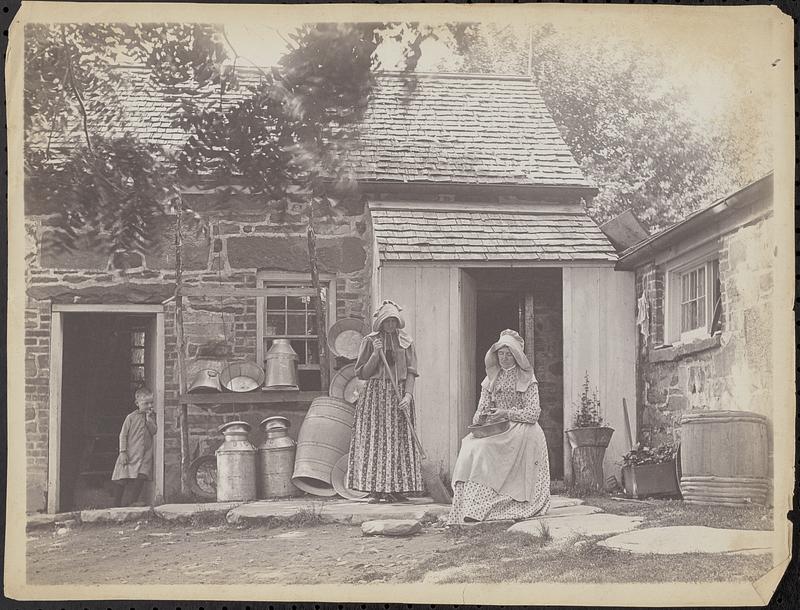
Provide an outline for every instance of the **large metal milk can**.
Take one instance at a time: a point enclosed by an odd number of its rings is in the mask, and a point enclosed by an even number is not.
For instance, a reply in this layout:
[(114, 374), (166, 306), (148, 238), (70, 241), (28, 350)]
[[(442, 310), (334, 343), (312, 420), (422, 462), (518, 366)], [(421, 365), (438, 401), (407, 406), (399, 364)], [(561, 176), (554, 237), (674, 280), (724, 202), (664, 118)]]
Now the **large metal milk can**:
[(259, 499), (294, 496), (303, 493), (290, 481), (293, 475), (296, 447), (296, 442), (287, 434), (291, 422), (284, 416), (273, 416), (262, 420), (261, 425), (265, 432), (265, 441), (258, 447), (257, 464), (257, 490)]
[(265, 357), (266, 363), (265, 388), (293, 390), (297, 390), (297, 365), (298, 357), (291, 345), (290, 340), (286, 339), (275, 339), (272, 344)]
[(233, 421), (222, 425), (219, 429), (226, 439), (216, 452), (217, 464), (217, 501), (247, 501), (256, 499), (256, 451), (247, 438), (252, 427), (246, 422), (240, 421)]

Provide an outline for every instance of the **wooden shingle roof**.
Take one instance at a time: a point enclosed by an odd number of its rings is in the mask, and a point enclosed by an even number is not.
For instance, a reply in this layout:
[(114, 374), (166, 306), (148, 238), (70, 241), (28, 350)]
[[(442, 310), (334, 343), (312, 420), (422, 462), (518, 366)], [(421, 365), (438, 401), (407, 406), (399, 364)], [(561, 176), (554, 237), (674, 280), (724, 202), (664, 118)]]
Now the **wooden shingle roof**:
[[(385, 73), (377, 77), (360, 131), (360, 143), (351, 156), (355, 176), (362, 181), (377, 182), (439, 184), (536, 186), (592, 188), (592, 184), (585, 178), (559, 133), (535, 85), (528, 78), (491, 75), (417, 74), (409, 79), (408, 75)], [(115, 101), (123, 107), (122, 123), (108, 126), (107, 133), (129, 133), (151, 143), (174, 149), (180, 147), (188, 135), (173, 123), (170, 112), (188, 93), (165, 92), (152, 81), (147, 69), (124, 67), (124, 84)], [(221, 100), (223, 106), (234, 104), (245, 96), (245, 90), (226, 93)], [(254, 70), (242, 70), (240, 78), (243, 84), (255, 84), (260, 77)], [(205, 97), (216, 93), (204, 92)]]
[(617, 256), (613, 247), (594, 222), (584, 213), (508, 211), (449, 210), (391, 209), (371, 208), (373, 228), (381, 261), (495, 261), (507, 263), (512, 260), (519, 262), (556, 261), (617, 261)]

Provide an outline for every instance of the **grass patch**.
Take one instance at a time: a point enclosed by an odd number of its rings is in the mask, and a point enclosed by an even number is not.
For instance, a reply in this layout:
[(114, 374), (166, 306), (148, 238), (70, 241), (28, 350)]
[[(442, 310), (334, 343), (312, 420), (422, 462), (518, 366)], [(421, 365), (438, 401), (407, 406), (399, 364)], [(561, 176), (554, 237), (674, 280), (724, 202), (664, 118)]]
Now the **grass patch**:
[(257, 526), (262, 526), (269, 529), (284, 528), (305, 528), (314, 527), (326, 524), (327, 522), (323, 515), (323, 509), (324, 507), (322, 503), (314, 503), (302, 508), (297, 512), (287, 516), (273, 515), (264, 520), (259, 522)]
[(545, 543), (541, 536), (533, 536), (520, 532), (508, 532), (508, 523), (494, 523), (490, 522), (473, 526), (452, 526), (443, 534), (446, 544), (443, 548), (437, 549), (429, 556), (408, 571), (401, 579), (407, 582), (419, 581), (429, 572), (473, 564), (487, 565), (487, 574), (481, 578), (480, 582), (501, 582), (507, 580), (504, 568), (498, 571), (498, 567), (511, 560), (530, 561)]
[(695, 505), (672, 499), (649, 499), (640, 501), (616, 500), (607, 495), (594, 495), (584, 498), (587, 505), (597, 506), (606, 512), (623, 515), (640, 516), (644, 518), (644, 527), (689, 525), (736, 529), (773, 530), (772, 509), (761, 505), (729, 506)]
[(488, 583), (510, 582), (525, 583), (547, 582), (560, 583), (601, 583), (698, 582), (752, 581), (764, 575), (771, 567), (770, 555), (759, 556), (710, 554), (655, 555), (641, 555), (617, 551), (596, 545), (604, 536), (577, 536), (566, 544), (553, 545), (546, 542), (547, 533), (535, 536), (519, 532), (509, 532), (501, 527), (482, 526), (471, 528), (452, 528), (445, 537), (445, 542), (451, 545), (438, 549), (399, 577), (405, 582), (419, 581), (432, 572), (437, 572), (441, 583), (479, 582)]

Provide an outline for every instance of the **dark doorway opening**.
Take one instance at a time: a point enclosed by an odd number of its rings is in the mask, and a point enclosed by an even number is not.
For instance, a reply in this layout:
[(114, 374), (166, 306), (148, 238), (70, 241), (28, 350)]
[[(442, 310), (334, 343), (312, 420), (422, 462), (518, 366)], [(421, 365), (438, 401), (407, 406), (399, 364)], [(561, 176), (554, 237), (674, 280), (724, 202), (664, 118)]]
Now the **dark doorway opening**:
[[(563, 398), (563, 330), (562, 277), (561, 268), (541, 268), (537, 269), (472, 269), (469, 274), (475, 279), (477, 294), (475, 371), (478, 385), (485, 376), (484, 356), (504, 328), (510, 328), (518, 331), (525, 341), (525, 351), (533, 365), (538, 384), (542, 412), (539, 423), (544, 431), (548, 445), (551, 480), (563, 480), (564, 431), (563, 424), (564, 409)], [(480, 396), (479, 384), (475, 396)]]
[(60, 510), (74, 510), (113, 506), (114, 488), (111, 478), (119, 448), (118, 439), (124, 418), (135, 408), (134, 393), (138, 387), (148, 384), (149, 378), (152, 338), (152, 316), (108, 313), (69, 313), (64, 315), (63, 328), (62, 384), (61, 401)]

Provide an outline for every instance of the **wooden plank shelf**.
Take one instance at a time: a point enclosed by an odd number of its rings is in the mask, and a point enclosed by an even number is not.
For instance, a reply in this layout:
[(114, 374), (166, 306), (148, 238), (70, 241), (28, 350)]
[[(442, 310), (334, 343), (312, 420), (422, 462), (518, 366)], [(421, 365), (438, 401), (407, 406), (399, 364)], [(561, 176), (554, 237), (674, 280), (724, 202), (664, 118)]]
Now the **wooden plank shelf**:
[(230, 392), (216, 393), (182, 394), (179, 399), (180, 404), (210, 405), (214, 404), (221, 405), (292, 403), (311, 403), (316, 397), (327, 396), (327, 392), (317, 391), (273, 390), (256, 390), (258, 391), (236, 393)]

